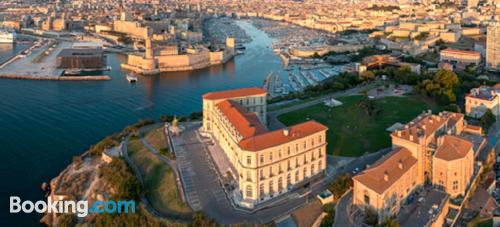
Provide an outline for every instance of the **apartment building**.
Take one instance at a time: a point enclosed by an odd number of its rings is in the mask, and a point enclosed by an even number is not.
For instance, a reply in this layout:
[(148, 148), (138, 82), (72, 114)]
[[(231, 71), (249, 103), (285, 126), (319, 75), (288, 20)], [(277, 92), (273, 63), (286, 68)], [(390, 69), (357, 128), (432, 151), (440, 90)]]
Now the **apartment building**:
[(491, 87), (489, 86), (483, 86), (476, 88), (471, 89), (470, 93), (465, 96), (465, 111), (466, 115), (472, 117), (477, 118), (481, 118), (487, 110), (491, 110), (495, 116), (500, 116), (500, 99), (499, 95), (500, 91), (500, 84)]
[(489, 28), (487, 30), (487, 35), (486, 66), (489, 70), (498, 71), (500, 71), (500, 22), (497, 22), (487, 27)]
[(306, 183), (313, 177), (322, 174), (326, 168), (326, 135), (327, 127), (315, 121), (309, 121), (280, 130), (269, 131), (266, 126), (266, 91), (260, 88), (244, 88), (234, 90), (206, 93), (203, 97), (203, 131), (212, 135), (224, 152), (237, 173), (236, 180), (238, 181), (239, 193), (237, 197), (240, 205), (251, 208), (260, 203), (285, 193), (298, 185)]

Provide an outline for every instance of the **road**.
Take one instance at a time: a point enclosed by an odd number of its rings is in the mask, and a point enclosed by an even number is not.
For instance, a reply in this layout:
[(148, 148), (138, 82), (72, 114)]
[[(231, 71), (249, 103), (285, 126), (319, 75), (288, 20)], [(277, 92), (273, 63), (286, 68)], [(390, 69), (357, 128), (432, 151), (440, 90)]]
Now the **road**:
[(335, 217), (333, 227), (342, 227), (353, 226), (349, 218), (349, 215), (347, 211), (347, 207), (352, 203), (352, 199), (353, 193), (351, 189), (348, 193), (341, 197), (336, 206), (335, 213)]

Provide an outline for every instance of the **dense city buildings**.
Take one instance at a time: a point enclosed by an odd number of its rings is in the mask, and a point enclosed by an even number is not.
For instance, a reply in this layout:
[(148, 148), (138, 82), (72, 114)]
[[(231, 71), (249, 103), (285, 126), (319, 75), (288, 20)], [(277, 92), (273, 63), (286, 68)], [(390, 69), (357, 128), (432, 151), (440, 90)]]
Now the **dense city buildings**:
[(227, 156), (231, 164), (238, 174), (237, 178), (239, 189), (239, 205), (252, 208), (262, 202), (287, 192), (302, 183), (306, 183), (308, 179), (322, 174), (326, 168), (326, 127), (318, 122), (310, 121), (282, 129), (269, 131), (266, 126), (266, 100), (267, 92), (259, 88), (245, 88), (234, 90), (207, 93), (203, 97), (203, 131), (212, 135)]
[(500, 22), (496, 22), (488, 26), (487, 33), (487, 41), (486, 62), (486, 67), (491, 70), (498, 71), (500, 71)]

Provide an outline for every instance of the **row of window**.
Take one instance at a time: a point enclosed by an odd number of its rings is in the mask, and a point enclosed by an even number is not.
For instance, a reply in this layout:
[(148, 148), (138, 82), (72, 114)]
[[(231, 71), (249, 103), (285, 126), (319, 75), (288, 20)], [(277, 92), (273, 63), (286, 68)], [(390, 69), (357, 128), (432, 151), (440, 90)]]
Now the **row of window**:
[[(277, 180), (277, 184), (275, 187), (275, 183), (274, 179), (270, 179), (267, 183), (267, 193), (265, 192), (266, 187), (265, 183), (259, 184), (259, 196), (261, 199), (267, 195), (271, 195), (277, 192), (281, 193), (290, 186), (299, 182), (320, 172), (322, 168), (321, 167), (321, 162), (319, 162), (319, 166), (316, 170), (314, 163), (309, 170), (305, 166), (302, 171), (302, 178), (300, 178), (300, 174), (299, 170), (295, 170), (293, 182), (292, 181), (292, 173), (288, 173), (286, 176), (286, 182), (283, 182), (283, 177), (280, 176)], [(253, 189), (251, 185), (247, 185), (245, 188), (245, 197), (253, 197)]]
[[(310, 138), (309, 140), (305, 140), (301, 143), (299, 142), (295, 143), (295, 146), (288, 145), (285, 149), (279, 148), (278, 149), (277, 153), (277, 157), (275, 157), (275, 151), (273, 151), (267, 152), (267, 155), (263, 153), (260, 154), (259, 159), (259, 164), (261, 165), (266, 164), (266, 156), (269, 163), (271, 163), (276, 160), (281, 160), (281, 159), (290, 157), (292, 155), (297, 155), (295, 154), (302, 152), (300, 151), (305, 151), (312, 148), (316, 145), (324, 143), (323, 142), (323, 140), (322, 135), (318, 135), (320, 136)], [(248, 155), (246, 159), (246, 164), (251, 166), (252, 162), (252, 156)], [(321, 148), (319, 148), (319, 154), (321, 157)], [(300, 150), (300, 144), (302, 144), (302, 146), (303, 150)], [(313, 153), (313, 159), (315, 158), (314, 151)], [(318, 142), (316, 144), (315, 142), (316, 138)], [(307, 142), (307, 141), (309, 141), (309, 147)]]

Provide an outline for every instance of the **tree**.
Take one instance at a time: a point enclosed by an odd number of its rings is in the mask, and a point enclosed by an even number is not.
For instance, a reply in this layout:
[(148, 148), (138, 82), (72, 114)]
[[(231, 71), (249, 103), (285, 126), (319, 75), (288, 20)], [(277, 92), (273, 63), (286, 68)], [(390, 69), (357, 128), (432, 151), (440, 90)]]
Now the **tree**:
[(364, 223), (369, 225), (376, 226), (378, 223), (378, 216), (377, 211), (370, 207), (366, 207), (365, 210), (364, 219)]
[(216, 223), (211, 219), (206, 217), (203, 213), (199, 212), (196, 212), (193, 216), (193, 218), (192, 222), (190, 226), (195, 227), (215, 227), (216, 225)]
[(333, 225), (335, 216), (335, 207), (333, 203), (327, 203), (329, 204), (325, 204), (322, 208), (325, 213), (327, 213), (327, 214), (322, 220), (320, 227), (330, 227)]
[(344, 174), (340, 176), (333, 182), (333, 183), (328, 186), (328, 189), (332, 192), (334, 199), (334, 200), (338, 200), (346, 191), (350, 189), (353, 185), (352, 177), (348, 174)]
[(375, 74), (373, 72), (369, 71), (366, 71), (361, 74), (361, 79), (365, 81), (369, 81), (374, 79), (375, 78)]
[(379, 226), (382, 227), (400, 227), (400, 225), (397, 221), (396, 219), (389, 217), (385, 217), (382, 222)]
[(481, 118), (480, 121), (481, 126), (485, 132), (489, 131), (490, 127), (496, 122), (496, 117), (495, 117), (490, 109), (489, 108)]

